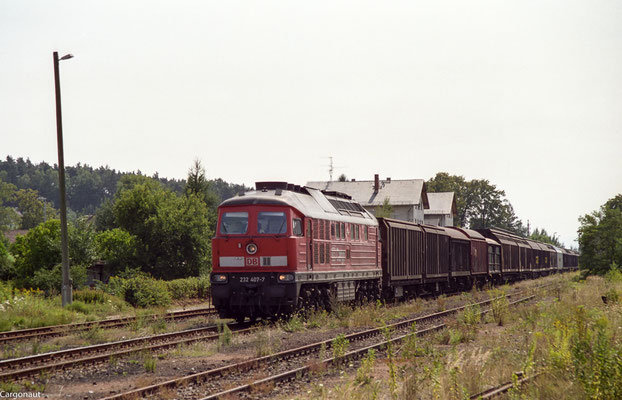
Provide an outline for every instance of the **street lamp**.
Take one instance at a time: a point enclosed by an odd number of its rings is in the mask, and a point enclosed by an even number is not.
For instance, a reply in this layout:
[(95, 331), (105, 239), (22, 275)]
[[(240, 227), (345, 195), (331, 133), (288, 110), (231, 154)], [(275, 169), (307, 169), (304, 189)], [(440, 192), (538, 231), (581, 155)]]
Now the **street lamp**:
[[(53, 52), (55, 86), (56, 108), (57, 138), (59, 174), (60, 208), (61, 230), (62, 273), (62, 286), (61, 290), (62, 302), (63, 307), (72, 303), (72, 287), (69, 270), (67, 235), (66, 191), (65, 186), (64, 154), (63, 149), (62, 122), (59, 65), (58, 52)], [(74, 57), (70, 53), (60, 58), (60, 60), (66, 60)]]

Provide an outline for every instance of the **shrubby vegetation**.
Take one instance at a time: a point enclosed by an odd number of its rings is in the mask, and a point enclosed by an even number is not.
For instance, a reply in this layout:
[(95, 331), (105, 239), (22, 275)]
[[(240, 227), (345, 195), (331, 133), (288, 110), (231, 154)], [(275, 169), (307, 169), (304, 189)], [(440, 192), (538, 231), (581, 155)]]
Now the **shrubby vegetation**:
[(102, 289), (107, 293), (117, 296), (123, 299), (132, 305), (137, 307), (160, 306), (168, 306), (172, 300), (197, 299), (204, 299), (208, 298), (210, 284), (208, 276), (192, 277), (167, 281), (159, 280), (152, 277), (147, 274), (134, 270), (127, 270), (118, 276), (112, 277), (107, 285), (101, 285)]
[(143, 274), (138, 274), (128, 278), (112, 277), (106, 287), (111, 293), (123, 299), (133, 306), (138, 307), (157, 306), (164, 307), (169, 305), (172, 300), (165, 282), (161, 280), (157, 280)]
[(587, 270), (592, 273), (603, 274), (610, 270), (622, 265), (622, 194), (618, 194), (615, 198), (610, 199), (596, 211), (585, 215), (579, 218), (581, 225), (579, 229), (579, 242), (581, 253), (579, 261), (582, 268)]
[(115, 297), (105, 294), (91, 294), (92, 290), (76, 291), (74, 295), (75, 302), (67, 308), (62, 308), (60, 296), (45, 296), (43, 292), (38, 290), (16, 288), (9, 282), (0, 282), (0, 332), (12, 329), (22, 329), (99, 319), (105, 316), (123, 311), (128, 308), (127, 304)]
[[(138, 174), (121, 174), (107, 168), (93, 169), (87, 166), (68, 167), (68, 174), (74, 178), (73, 183), (67, 182), (75, 195), (87, 187), (93, 193), (99, 193), (97, 200), (82, 198), (76, 208), (82, 212), (97, 210), (95, 218), (74, 216), (69, 222), (69, 251), (73, 288), (81, 288), (86, 283), (86, 268), (99, 259), (106, 263), (106, 272), (110, 275), (117, 275), (128, 269), (141, 271), (157, 279), (177, 279), (206, 275), (211, 269), (211, 241), (216, 221), (216, 207), (224, 196), (231, 196), (245, 187), (237, 185), (231, 185), (221, 180), (207, 181), (201, 162), (195, 161), (189, 171), (187, 181), (170, 181), (156, 177), (151, 178)], [(0, 234), (0, 279), (10, 280), (18, 287), (40, 289), (51, 295), (59, 291), (61, 279), (60, 226), (52, 203), (44, 204), (37, 190), (44, 191), (54, 187), (51, 178), (56, 179), (56, 170), (45, 163), (35, 165), (22, 159), (14, 160), (8, 156), (7, 161), (0, 161), (0, 232), (21, 227), (31, 228), (26, 235), (20, 236), (12, 246)], [(188, 281), (180, 280), (170, 285), (172, 298), (202, 296), (208, 283), (206, 277)], [(128, 299), (133, 304), (168, 304), (170, 295), (161, 297), (130, 292)], [(149, 287), (160, 284), (146, 281)]]

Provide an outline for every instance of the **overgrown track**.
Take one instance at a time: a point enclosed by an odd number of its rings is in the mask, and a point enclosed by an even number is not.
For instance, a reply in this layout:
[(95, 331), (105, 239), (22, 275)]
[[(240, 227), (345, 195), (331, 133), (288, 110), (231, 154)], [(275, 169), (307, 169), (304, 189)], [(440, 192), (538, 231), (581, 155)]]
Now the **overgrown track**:
[(512, 387), (517, 387), (539, 376), (542, 373), (537, 373), (529, 376), (525, 376), (523, 372), (519, 372), (515, 374), (517, 378), (515, 382), (507, 382), (496, 387), (488, 389), (470, 397), (470, 399), (491, 399), (501, 395), (509, 391)]
[(152, 320), (163, 318), (169, 321), (187, 319), (202, 316), (207, 316), (216, 314), (215, 309), (210, 307), (197, 309), (171, 312), (161, 315), (152, 314), (140, 317), (125, 317), (71, 324), (50, 326), (37, 328), (0, 332), (0, 345), (12, 342), (24, 340), (39, 340), (45, 338), (70, 335), (80, 331), (88, 330), (96, 327), (104, 329), (116, 328), (128, 325), (136, 322), (138, 318)]
[[(296, 379), (310, 371), (314, 366), (313, 360), (318, 361), (318, 354), (321, 349), (331, 348), (333, 340), (328, 340), (266, 356), (260, 357), (223, 367), (190, 375), (105, 398), (105, 400), (115, 400), (157, 397), (157, 393), (162, 390), (173, 390), (177, 392), (176, 398), (200, 398), (211, 399), (224, 397), (255, 388), (268, 387), (280, 381)], [(346, 354), (339, 361), (360, 358), (371, 349), (380, 349), (387, 344), (384, 336), (389, 329), (393, 335), (406, 331), (406, 333), (389, 340), (391, 342), (401, 341), (411, 335), (422, 335), (440, 330), (447, 326), (443, 323), (433, 325), (439, 320), (464, 310), (469, 307), (490, 305), (494, 299), (491, 299), (403, 321), (386, 326), (355, 333), (345, 336), (349, 343), (361, 342), (362, 347)], [(253, 375), (248, 372), (253, 370), (258, 371), (260, 375), (270, 371), (274, 375), (246, 384)], [(508, 304), (515, 304), (533, 299), (536, 295), (529, 295)], [(326, 366), (333, 364), (335, 360), (331, 358), (319, 361), (319, 364)], [(414, 332), (408, 332), (413, 325), (426, 327)], [(511, 297), (525, 293), (521, 292), (505, 295)], [(373, 345), (365, 344), (371, 339)]]
[[(122, 357), (131, 354), (141, 352), (156, 352), (199, 341), (214, 340), (219, 337), (217, 325), (211, 325), (206, 327), (138, 338), (48, 353), (0, 361), (0, 382), (5, 381), (17, 380), (37, 375), (45, 371), (50, 371), (68, 369), (80, 365), (107, 362), (112, 358)], [(236, 334), (248, 333), (260, 328), (242, 324), (233, 323), (229, 325)]]

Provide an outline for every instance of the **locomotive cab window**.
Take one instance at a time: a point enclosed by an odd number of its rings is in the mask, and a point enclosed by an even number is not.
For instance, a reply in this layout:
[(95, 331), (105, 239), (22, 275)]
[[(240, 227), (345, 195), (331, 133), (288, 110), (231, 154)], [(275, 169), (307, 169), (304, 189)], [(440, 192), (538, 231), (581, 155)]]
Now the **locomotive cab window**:
[(257, 229), (259, 234), (285, 234), (287, 231), (287, 219), (284, 212), (259, 212), (257, 219)]
[(220, 234), (244, 234), (247, 232), (248, 224), (248, 212), (226, 212), (222, 215), (221, 219)]
[(294, 218), (293, 221), (293, 235), (298, 236), (303, 236), (302, 221), (301, 219)]

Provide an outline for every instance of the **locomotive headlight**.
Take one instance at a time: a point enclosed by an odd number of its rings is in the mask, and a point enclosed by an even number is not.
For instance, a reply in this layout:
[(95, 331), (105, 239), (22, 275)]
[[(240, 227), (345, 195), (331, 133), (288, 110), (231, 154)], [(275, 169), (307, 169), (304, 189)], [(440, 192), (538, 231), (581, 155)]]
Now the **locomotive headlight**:
[(227, 281), (227, 275), (223, 274), (216, 274), (212, 275), (212, 282), (219, 283), (226, 283)]
[(258, 248), (256, 244), (252, 243), (248, 243), (246, 247), (246, 250), (248, 254), (253, 255), (257, 252)]
[(278, 280), (281, 282), (289, 282), (294, 281), (294, 275), (292, 274), (281, 274), (278, 276)]

